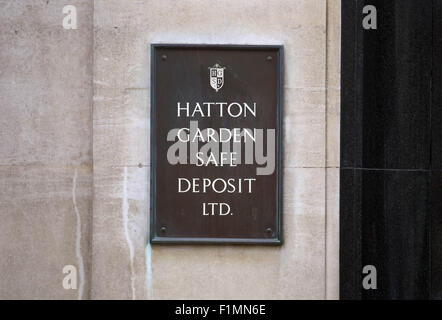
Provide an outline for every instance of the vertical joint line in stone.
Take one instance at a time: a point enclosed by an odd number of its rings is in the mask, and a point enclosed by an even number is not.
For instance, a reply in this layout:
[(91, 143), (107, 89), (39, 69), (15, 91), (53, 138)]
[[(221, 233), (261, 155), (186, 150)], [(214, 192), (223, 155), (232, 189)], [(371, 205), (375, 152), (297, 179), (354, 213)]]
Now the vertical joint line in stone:
[(325, 280), (324, 289), (324, 299), (327, 299), (327, 261), (328, 257), (327, 246), (327, 176), (328, 156), (327, 152), (328, 144), (328, 128), (327, 124), (328, 116), (328, 39), (328, 9), (329, 1), (327, 0), (325, 4), (325, 57), (324, 86), (325, 90), (324, 93), (325, 97), (324, 120), (324, 137), (325, 141), (324, 146), (324, 204), (324, 282)]

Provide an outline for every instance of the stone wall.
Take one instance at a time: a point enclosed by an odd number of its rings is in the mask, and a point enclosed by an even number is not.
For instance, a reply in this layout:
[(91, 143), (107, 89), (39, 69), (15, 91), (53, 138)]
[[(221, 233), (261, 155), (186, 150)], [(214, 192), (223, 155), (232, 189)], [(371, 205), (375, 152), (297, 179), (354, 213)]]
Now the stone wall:
[[(0, 1), (0, 239), (0, 299), (73, 299), (90, 297), (90, 245), (92, 214), (92, 123), (93, 1), (70, 0), (69, 4), (77, 6), (78, 30), (65, 30), (62, 26), (63, 4), (58, 1)], [(62, 271), (65, 265), (75, 265), (78, 271), (78, 290), (65, 290), (62, 285), (64, 275)]]
[[(340, 0), (234, 0), (212, 1), (193, 0), (133, 1), (103, 0), (69, 2), (78, 8), (79, 30), (64, 30), (61, 25), (61, 4), (36, 0), (20, 4), (1, 2), (1, 44), (0, 61), (6, 68), (1, 74), (2, 123), (0, 144), (0, 213), (3, 220), (0, 226), (0, 255), (8, 258), (0, 260), (0, 298), (167, 299), (314, 299), (338, 299), (339, 213), (339, 112)], [(279, 247), (211, 245), (176, 245), (164, 246), (148, 244), (150, 148), (150, 43), (283, 44), (285, 57), (284, 96), (283, 245)], [(62, 267), (68, 264), (85, 266), (82, 275), (83, 293), (62, 288)]]
[[(128, 2), (95, 0), (94, 101), (94, 217), (92, 298), (168, 298), (221, 299), (244, 298), (262, 299), (283, 298), (338, 298), (337, 262), (338, 250), (338, 174), (339, 158), (339, 2), (319, 0), (291, 1), (166, 1)], [(284, 204), (283, 215), (284, 245), (280, 247), (242, 246), (151, 246), (147, 244), (149, 200), (149, 137), (150, 43), (283, 44), (285, 52), (284, 105)]]

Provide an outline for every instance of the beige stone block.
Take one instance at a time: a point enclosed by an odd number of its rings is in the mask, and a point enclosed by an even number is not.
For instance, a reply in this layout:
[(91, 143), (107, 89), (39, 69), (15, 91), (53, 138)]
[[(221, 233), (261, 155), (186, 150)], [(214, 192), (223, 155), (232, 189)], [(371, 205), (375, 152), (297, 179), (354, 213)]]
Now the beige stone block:
[(146, 89), (123, 89), (123, 90), (112, 88), (96, 88), (94, 94), (94, 112), (93, 116), (94, 124), (99, 125), (126, 124), (130, 124), (142, 118), (149, 120), (150, 118), (150, 90)]
[(284, 225), (284, 243), (281, 254), (280, 263), (278, 299), (323, 299), (325, 295), (325, 177), (325, 170), (321, 168), (285, 168), (284, 173), (284, 183), (283, 187), (284, 193), (283, 201), (284, 213), (283, 219)]
[[(336, 112), (327, 112), (327, 299), (339, 299), (339, 211), (339, 178), (340, 156), (340, 111)], [(339, 95), (340, 91), (334, 90), (332, 92)], [(329, 103), (327, 107), (332, 106)], [(339, 101), (339, 97), (336, 99)], [(339, 103), (337, 108), (339, 109)]]
[(287, 87), (284, 91), (284, 110), (283, 115), (292, 117), (301, 113), (325, 113), (325, 105), (326, 93), (324, 88), (298, 88), (292, 89)]
[(326, 258), (326, 272), (327, 276), (326, 281), (326, 298), (334, 300), (339, 299), (339, 234), (340, 230), (339, 223), (339, 184), (340, 170), (337, 168), (327, 168), (327, 199), (326, 222), (326, 241), (327, 245)]
[[(95, 12), (95, 23), (97, 27), (95, 34), (95, 66), (94, 77), (96, 86), (126, 88), (150, 88), (149, 65), (151, 43), (171, 43), (262, 44), (285, 44), (285, 87), (325, 87), (326, 39), (325, 29), (326, 4), (323, 0), (307, 1), (276, 1), (273, 5), (267, 1), (253, 1), (241, 2), (233, 1), (213, 3), (194, 1), (165, 1), (142, 4), (138, 2), (96, 1)], [(238, 12), (248, 12), (239, 18)], [(275, 10), (268, 10), (269, 6), (273, 6)]]
[(150, 94), (149, 90), (129, 90), (107, 89), (101, 88), (95, 90), (94, 103), (94, 125), (93, 129), (94, 149), (94, 166), (125, 166), (148, 165), (150, 162)]
[(341, 0), (328, 0), (327, 3), (327, 85), (329, 88), (336, 89), (340, 89), (340, 65), (341, 43)]
[(325, 117), (325, 93), (323, 89), (312, 90), (310, 89), (285, 89), (283, 126), (283, 163), (284, 167), (325, 167), (325, 132), (326, 128)]
[(327, 167), (340, 167), (340, 38), (341, 28), (340, 24), (341, 2), (340, 0), (329, 0), (327, 3), (327, 160), (326, 158)]
[(301, 88), (318, 90), (325, 88), (326, 76), (326, 61), (325, 26), (313, 28), (303, 29), (301, 34), (295, 33), (291, 35), (284, 44), (284, 86), (287, 88)]
[(121, 89), (132, 88), (150, 88), (150, 44), (146, 37), (145, 32), (138, 33), (131, 31), (121, 30), (120, 28), (104, 29), (97, 25), (94, 34), (94, 88), (117, 88)]
[(340, 104), (340, 90), (328, 89), (327, 92), (327, 133), (327, 155), (326, 157), (327, 167), (333, 167), (335, 168), (340, 166)]
[(33, 30), (37, 28), (62, 28), (62, 20), (65, 15), (62, 11), (63, 7), (68, 4), (76, 6), (77, 12), (77, 28), (90, 31), (92, 27), (93, 7), (93, 0), (71, 0), (67, 3), (56, 1), (27, 0), (25, 1), (4, 1), (0, 2), (0, 26), (8, 26), (20, 28), (24, 30)]
[[(91, 180), (91, 167), (36, 167), (0, 166), (0, 212), (1, 216), (0, 233), (0, 299), (68, 299), (89, 298), (90, 278), (90, 235), (92, 178)], [(77, 290), (67, 290), (63, 288), (63, 267), (71, 264), (77, 268)]]
[(149, 181), (149, 167), (143, 167), (99, 168), (95, 166), (94, 173), (94, 206), (93, 228), (94, 232), (92, 248), (92, 258), (93, 264), (92, 277), (93, 285), (91, 294), (93, 299), (145, 299), (147, 295), (146, 284), (146, 247), (148, 240)]
[(275, 299), (277, 295), (280, 251), (280, 247), (232, 246), (196, 246), (192, 245), (174, 246), (153, 245), (152, 250), (152, 264), (153, 286), (152, 295), (154, 299)]
[[(300, 25), (315, 25), (324, 21), (325, 5), (324, 1), (318, 0), (299, 0), (295, 1), (287, 0), (262, 0), (240, 1), (230, 0), (208, 3), (203, 0), (186, 0), (178, 2), (171, 0), (150, 2), (130, 1), (123, 2), (116, 0), (97, 0), (95, 4), (95, 24), (107, 28), (124, 28), (137, 31), (155, 28), (159, 30), (168, 30), (167, 27), (175, 26), (183, 28), (186, 32), (200, 33), (204, 30), (215, 34), (224, 28), (232, 28), (236, 26), (249, 27), (249, 30), (258, 31), (275, 32), (278, 27), (287, 25), (294, 28)], [(209, 31), (205, 26), (212, 26)]]
[(0, 108), (1, 112), (0, 121), (0, 165), (52, 164), (57, 165), (71, 165), (75, 166), (89, 164), (92, 159), (91, 130), (92, 88), (86, 89), (68, 89), (58, 85), (50, 87), (28, 84), (20, 87), (12, 87), (7, 90), (2, 90), (0, 97)]
[(54, 86), (63, 86), (67, 88), (91, 88), (93, 54), (92, 7), (92, 1), (71, 1), (68, 3), (77, 7), (77, 30), (67, 30), (63, 28), (62, 23), (64, 16), (62, 9), (65, 4), (57, 1), (32, 1), (8, 1), (2, 2), (0, 25), (0, 42), (5, 49), (0, 50), (0, 63), (1, 67), (0, 88), (11, 88), (26, 89), (26, 85), (38, 87), (43, 91)]
[(328, 74), (327, 83), (328, 88), (327, 93), (327, 167), (327, 210), (327, 299), (339, 299), (339, 211), (340, 147), (340, 75), (341, 33), (341, 0), (328, 0), (327, 5), (327, 76)]

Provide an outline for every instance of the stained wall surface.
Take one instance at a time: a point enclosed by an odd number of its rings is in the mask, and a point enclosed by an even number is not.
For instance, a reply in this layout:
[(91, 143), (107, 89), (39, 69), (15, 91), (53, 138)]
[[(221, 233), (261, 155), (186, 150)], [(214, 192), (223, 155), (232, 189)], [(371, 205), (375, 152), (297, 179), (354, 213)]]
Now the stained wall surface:
[[(331, 0), (225, 1), (122, 1), (96, 0), (94, 10), (94, 108), (93, 129), (94, 151), (94, 194), (92, 298), (153, 299), (278, 299), (338, 298), (338, 218), (339, 114), (339, 72), (340, 2)], [(148, 244), (149, 181), (150, 163), (149, 151), (150, 95), (150, 43), (265, 44), (284, 44), (285, 62), (283, 123), (284, 127), (283, 216), (284, 243), (283, 247), (191, 245), (161, 246)]]
[[(77, 8), (77, 30), (65, 30), (62, 25), (64, 3), (57, 1), (2, 1), (0, 3), (0, 299), (73, 299), (90, 297), (90, 245), (92, 213), (92, 125), (93, 1), (72, 0), (68, 2)], [(77, 290), (67, 290), (63, 288), (63, 267), (70, 264), (77, 269)]]
[[(0, 64), (0, 123), (0, 298), (185, 299), (336, 299), (339, 295), (339, 113), (340, 0), (330, 0), (170, 1), (121, 1), (115, 0), (69, 1), (77, 7), (78, 30), (62, 29), (62, 5), (54, 1), (33, 1), (0, 1)], [(192, 245), (157, 246), (148, 244), (150, 148), (150, 43), (273, 44), (284, 45), (285, 62), (283, 128), (284, 132), (283, 227), (284, 244), (280, 247)], [(66, 264), (78, 267), (81, 290), (64, 290), (62, 269)]]

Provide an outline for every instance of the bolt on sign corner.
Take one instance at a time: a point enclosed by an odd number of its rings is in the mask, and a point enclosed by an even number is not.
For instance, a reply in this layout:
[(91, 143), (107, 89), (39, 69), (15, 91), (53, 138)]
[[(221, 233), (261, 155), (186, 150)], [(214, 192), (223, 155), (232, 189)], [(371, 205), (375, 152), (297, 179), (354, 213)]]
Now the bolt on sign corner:
[(176, 45), (152, 44), (151, 49), (151, 137), (151, 243), (222, 243), (281, 244), (282, 178), (281, 156), (282, 114), (282, 46), (187, 45)]

